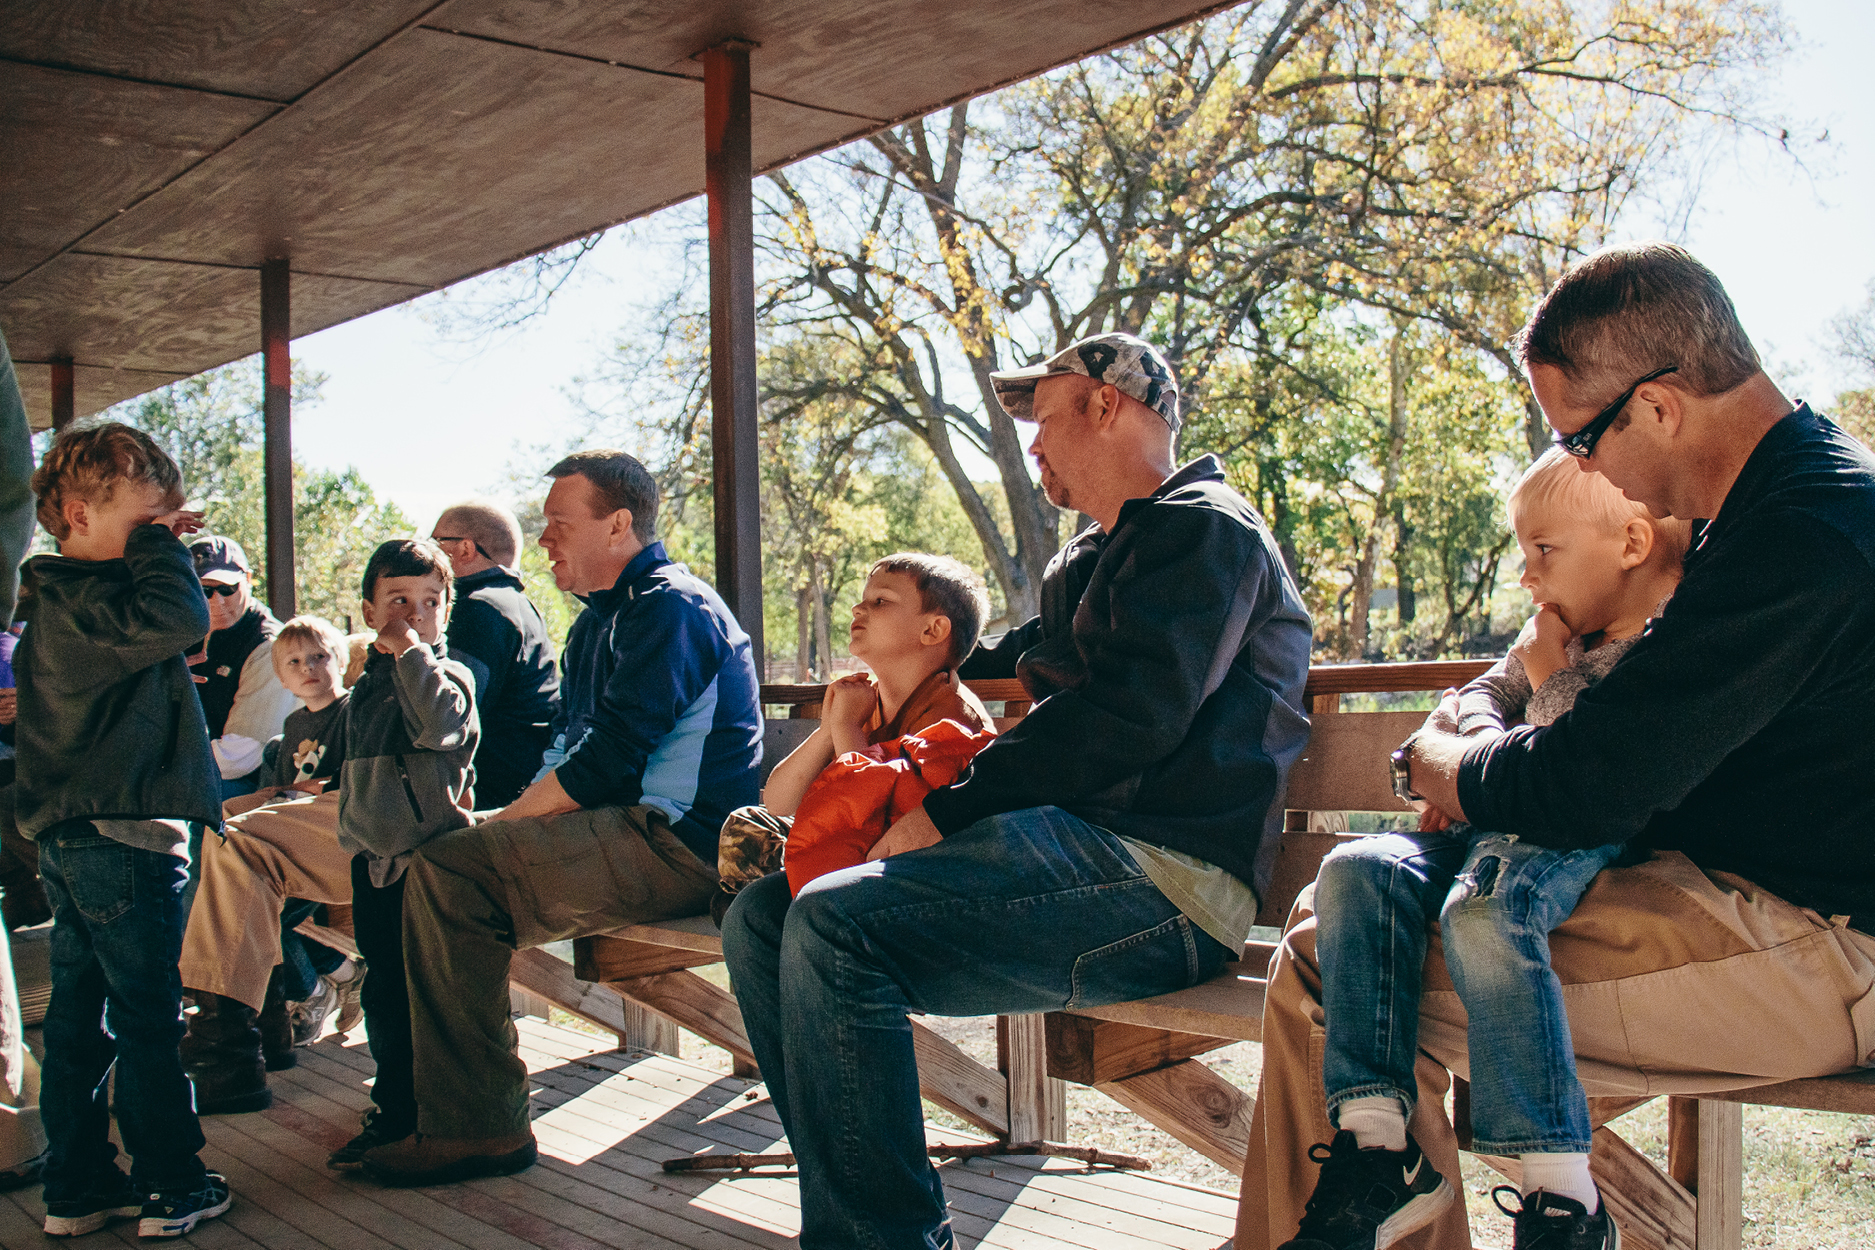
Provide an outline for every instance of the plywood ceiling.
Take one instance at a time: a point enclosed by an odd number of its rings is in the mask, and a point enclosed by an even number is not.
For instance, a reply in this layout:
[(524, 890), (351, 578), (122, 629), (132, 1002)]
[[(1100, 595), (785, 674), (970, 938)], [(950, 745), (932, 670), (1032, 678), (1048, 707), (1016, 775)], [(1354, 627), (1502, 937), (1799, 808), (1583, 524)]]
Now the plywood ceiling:
[(270, 256), (291, 257), (294, 334), (308, 334), (702, 193), (702, 75), (694, 54), (729, 37), (752, 39), (755, 162), (766, 170), (1226, 6), (1214, 0), (760, 0), (688, 3), (605, 0), (163, 0), (136, 5), (20, 0), (0, 31), (0, 316), (36, 425), (49, 421), (49, 360), (72, 357), (81, 415), (258, 350), (259, 263)]

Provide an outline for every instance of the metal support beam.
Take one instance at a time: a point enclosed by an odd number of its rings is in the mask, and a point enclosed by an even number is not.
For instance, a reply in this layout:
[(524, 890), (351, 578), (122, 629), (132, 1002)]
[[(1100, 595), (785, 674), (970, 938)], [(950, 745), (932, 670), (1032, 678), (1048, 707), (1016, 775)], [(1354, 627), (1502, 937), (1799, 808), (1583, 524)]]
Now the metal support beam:
[(55, 432), (62, 430), (73, 420), (75, 412), (75, 367), (72, 357), (55, 357), (50, 361), (51, 375), (51, 427)]
[(261, 269), (261, 331), (264, 373), (264, 460), (267, 598), (274, 615), (283, 620), (296, 614), (296, 604), (291, 433), (291, 366), (289, 346), (291, 336), (289, 260), (279, 258), (264, 260)]
[(761, 558), (754, 279), (751, 107), (749, 54), (755, 43), (733, 38), (704, 51), (706, 174), (710, 255), (712, 410), (715, 558), (717, 588), (751, 639), (758, 677), (765, 675)]

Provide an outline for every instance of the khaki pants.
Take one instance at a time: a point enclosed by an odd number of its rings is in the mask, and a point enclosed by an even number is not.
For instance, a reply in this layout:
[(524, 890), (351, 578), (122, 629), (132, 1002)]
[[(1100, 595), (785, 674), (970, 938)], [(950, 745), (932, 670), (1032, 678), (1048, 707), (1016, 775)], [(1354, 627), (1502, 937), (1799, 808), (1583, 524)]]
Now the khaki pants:
[(716, 882), (716, 872), (685, 847), (655, 808), (633, 807), (580, 811), (543, 819), (495, 821), (443, 835), (418, 850), (408, 866), (404, 903), (404, 939), (420, 1132), (446, 1138), (481, 1138), (520, 1134), (528, 1129), (528, 1081), (510, 1014), (508, 979), (513, 952), (575, 937), (603, 934), (637, 923), (702, 913)]
[(185, 933), (180, 962), (182, 985), (191, 989), (212, 992), (260, 1010), (273, 967), (281, 961), (280, 926), (284, 900), (291, 897), (332, 904), (352, 901), (351, 853), (341, 848), (337, 840), (339, 795), (336, 789), (320, 795), (259, 806), (227, 821), (225, 840), (211, 833), (203, 839), (199, 885)]
[[(1875, 1066), (1875, 938), (1795, 906), (1735, 875), (1702, 872), (1679, 853), (1667, 852), (1647, 863), (1601, 873), (1570, 918), (1551, 934), (1552, 964), (1561, 981), (1580, 1077), (1589, 1096), (1698, 1094)], [(1300, 897), (1270, 974), (1263, 1024), (1263, 1069), (1243, 1181), (1235, 1243), (1238, 1250), (1265, 1250), (1293, 1237), (1319, 1172), (1306, 1154), (1311, 1143), (1331, 1140), (1322, 1084), (1323, 1025), (1311, 890)], [(1458, 1187), (1458, 1147), (1443, 1106), (1450, 1073), (1467, 1074), (1465, 1014), (1447, 974), (1435, 926), (1425, 968), (1420, 1020), (1419, 1100), (1408, 1128), (1436, 1167)], [(1401, 1244), (1433, 1250), (1469, 1250), (1472, 1244), (1462, 1200), (1430, 1227)]]

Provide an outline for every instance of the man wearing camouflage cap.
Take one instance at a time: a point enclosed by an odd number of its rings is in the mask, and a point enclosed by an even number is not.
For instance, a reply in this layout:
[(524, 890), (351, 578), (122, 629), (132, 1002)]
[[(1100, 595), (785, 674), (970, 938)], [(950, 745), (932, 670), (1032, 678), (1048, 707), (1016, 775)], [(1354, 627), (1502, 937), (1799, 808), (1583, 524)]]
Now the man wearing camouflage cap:
[(1018, 677), (1036, 702), (1030, 714), (984, 749), (958, 783), (936, 790), (886, 832), (865, 864), (821, 877), (790, 903), (785, 877), (771, 876), (744, 889), (724, 920), (724, 948), (753, 1049), (790, 1139), (801, 1174), (804, 1248), (952, 1246), (940, 1179), (926, 1158), (909, 1012), (963, 1016), (1029, 1013), (1125, 1001), (1191, 986), (1239, 955), (1274, 865), (1286, 775), (1308, 737), (1302, 704), (1310, 647), (1310, 623), (1271, 534), (1209, 454), (1174, 469), (1179, 413), (1178, 381), (1155, 348), (1132, 335), (1104, 334), (1080, 341), (1037, 365), (991, 375), (1008, 415), (1037, 424), (1031, 451), (1050, 502), (1093, 519), (1047, 566), (1039, 616), (975, 651), (960, 669), (965, 678)]

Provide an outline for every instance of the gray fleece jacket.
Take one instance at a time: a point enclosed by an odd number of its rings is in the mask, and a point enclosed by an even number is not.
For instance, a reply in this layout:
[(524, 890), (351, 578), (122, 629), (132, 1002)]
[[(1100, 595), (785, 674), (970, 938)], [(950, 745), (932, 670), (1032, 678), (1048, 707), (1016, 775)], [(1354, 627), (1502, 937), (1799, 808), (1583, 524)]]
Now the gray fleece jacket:
[(471, 824), (474, 753), (480, 737), (472, 674), (465, 666), (447, 658), (443, 641), (429, 646), (418, 643), (396, 658), (373, 648), (363, 673), (352, 689), (346, 715), (346, 757), (340, 772), (339, 841), (344, 848), (369, 855), (371, 882), (381, 888), (400, 878), (411, 851), (439, 834)]
[[(1449, 703), (1444, 702), (1428, 717), (1427, 728), (1455, 734), (1501, 733), (1517, 723), (1546, 727), (1572, 708), (1580, 694), (1603, 679), (1643, 635), (1638, 634), (1608, 641), (1592, 651), (1585, 651), (1580, 637), (1573, 637), (1565, 644), (1566, 666), (1554, 672), (1539, 688), (1533, 690), (1523, 664), (1511, 652), (1460, 690), (1455, 715)], [(1534, 636), (1535, 618), (1530, 618), (1520, 633), (1517, 645)]]

